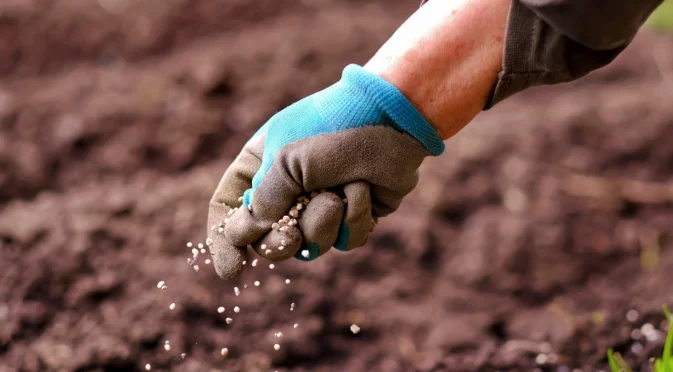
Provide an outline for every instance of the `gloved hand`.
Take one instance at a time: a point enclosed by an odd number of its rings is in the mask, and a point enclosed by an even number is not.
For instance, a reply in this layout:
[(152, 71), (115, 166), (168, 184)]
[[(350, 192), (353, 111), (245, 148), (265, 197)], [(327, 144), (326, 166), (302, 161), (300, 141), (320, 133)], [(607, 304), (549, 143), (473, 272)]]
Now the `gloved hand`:
[[(328, 88), (297, 102), (276, 114), (249, 140), (223, 177), (210, 203), (209, 218), (209, 245), (217, 273), (223, 278), (233, 278), (239, 274), (246, 259), (246, 246), (251, 247), (260, 255), (274, 261), (295, 257), (302, 260), (312, 260), (334, 247), (340, 250), (349, 250), (364, 245), (377, 219), (396, 211), (402, 200), (417, 184), (419, 167), (425, 156), (442, 154), (444, 147), (442, 140), (433, 128), (394, 85), (356, 65), (349, 65), (343, 72), (342, 79)], [(313, 192), (310, 202), (304, 197)]]

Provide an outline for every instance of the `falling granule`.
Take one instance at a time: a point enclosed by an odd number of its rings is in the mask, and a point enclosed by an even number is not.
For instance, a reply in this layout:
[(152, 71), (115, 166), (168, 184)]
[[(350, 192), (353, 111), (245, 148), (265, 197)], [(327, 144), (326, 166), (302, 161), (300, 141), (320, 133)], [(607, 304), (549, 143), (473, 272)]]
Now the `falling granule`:
[(244, 284), (243, 288), (244, 286), (244, 289), (249, 287), (246, 285), (248, 284)]
[(171, 310), (174, 310), (176, 308), (176, 304), (175, 303), (171, 303), (169, 306), (170, 311)]
[(275, 332), (275, 337), (280, 338), (283, 336), (282, 332), (277, 332), (276, 334)]
[(348, 204), (348, 200), (345, 198), (341, 201), (345, 204)]
[(240, 311), (240, 308), (237, 306), (234, 307), (234, 312), (237, 313), (241, 312)]
[(227, 324), (231, 324), (233, 321), (233, 319), (231, 318), (226, 318), (226, 320), (225, 320)]
[(207, 265), (210, 264), (211, 260), (210, 259), (206, 259), (204, 263)]
[(359, 333), (360, 329), (360, 327), (355, 324), (352, 324), (350, 328), (351, 332), (354, 334), (355, 334)]
[(187, 258), (187, 262), (189, 266), (192, 266), (194, 263), (195, 262), (193, 258)]
[(274, 269), (275, 267), (275, 265), (274, 264), (270, 264), (269, 267), (270, 269)]
[(205, 246), (201, 243), (198, 243), (197, 247), (200, 249), (203, 249), (204, 247)]
[(194, 248), (191, 250), (191, 251), (193, 255), (198, 255), (199, 253), (198, 249)]
[(191, 243), (193, 242), (189, 242), (185, 245), (190, 248), (191, 248), (193, 244)]
[(260, 282), (259, 281), (255, 281), (254, 284), (256, 286), (260, 286)]
[(148, 371), (151, 370), (151, 366), (149, 363), (145, 365), (145, 369)]
[(245, 266), (247, 262), (245, 261), (243, 261), (242, 264), (243, 265)]
[(217, 309), (218, 313), (222, 313), (226, 310), (225, 309), (224, 307), (220, 307)]
[(164, 285), (165, 287), (165, 282), (163, 281), (159, 281), (157, 285), (157, 288), (162, 289), (163, 289)]
[(186, 356), (186, 353), (181, 353), (181, 357), (183, 360)]
[(298, 326), (298, 324), (294, 324), (293, 328), (297, 328)]
[(236, 296), (239, 296), (240, 295), (240, 291), (238, 287), (234, 287), (234, 291)]
[(199, 271), (199, 267), (198, 265), (194, 265), (193, 268), (195, 272), (198, 272)]
[(274, 348), (276, 351), (280, 350), (280, 346), (279, 344), (275, 344), (274, 347)]
[(274, 222), (271, 227), (273, 228), (271, 229), (275, 229), (274, 230), (279, 228), (280, 227), (279, 223), (275, 222)]
[(267, 255), (271, 253), (271, 251), (272, 250), (268, 249), (265, 251), (265, 255), (266, 253)]
[(206, 245), (210, 246), (211, 244), (212, 246), (212, 240), (211, 238), (207, 238), (206, 241)]
[(286, 240), (281, 240), (281, 245), (285, 246), (284, 245), (286, 244), (285, 241)]
[(229, 348), (222, 348), (221, 351), (221, 355), (225, 357), (227, 356), (229, 352), (228, 349)]
[(303, 257), (308, 258), (310, 253), (309, 252), (308, 250), (303, 250), (301, 254), (302, 254)]
[(164, 346), (164, 348), (166, 351), (170, 351), (171, 349), (171, 347), (169, 343), (166, 343)]
[(278, 250), (282, 251), (283, 249), (284, 251), (284, 245), (283, 247), (282, 245), (278, 247)]
[(252, 263), (252, 266), (255, 267), (256, 267), (258, 260), (259, 259), (254, 259)]
[(219, 226), (218, 231), (219, 233), (223, 233), (224, 232), (224, 228), (220, 227)]
[(295, 303), (293, 303), (295, 302), (291, 303), (290, 307), (290, 311), (293, 311), (295, 307)]
[(206, 251), (203, 247), (200, 251), (201, 254), (205, 254), (206, 252)]
[(290, 279), (286, 279), (285, 282), (286, 284), (290, 284), (291, 280)]

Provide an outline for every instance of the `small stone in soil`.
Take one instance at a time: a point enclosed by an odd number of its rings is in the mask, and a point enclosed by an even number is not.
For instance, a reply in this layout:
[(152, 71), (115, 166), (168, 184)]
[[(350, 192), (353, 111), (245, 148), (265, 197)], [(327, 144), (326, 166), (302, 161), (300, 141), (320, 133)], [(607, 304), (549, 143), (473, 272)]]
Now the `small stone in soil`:
[(221, 355), (225, 357), (227, 356), (229, 352), (228, 349), (229, 348), (222, 348), (221, 351)]
[(252, 263), (252, 266), (255, 267), (256, 267), (258, 259), (254, 259)]
[(184, 359), (186, 355), (186, 353), (181, 353), (181, 358)]
[(631, 322), (635, 322), (637, 320), (638, 316), (639, 315), (637, 310), (632, 309), (628, 311), (626, 315), (626, 319)]
[(227, 324), (231, 324), (233, 321), (233, 319), (231, 318), (226, 318), (226, 320), (225, 320)]
[(274, 347), (274, 348), (276, 351), (280, 350), (280, 346), (279, 344), (275, 344)]
[(351, 332), (354, 334), (355, 334), (359, 333), (360, 329), (360, 327), (355, 324), (352, 324), (350, 328)]
[(171, 303), (169, 306), (170, 311), (171, 310), (174, 310), (176, 308), (176, 304), (175, 303)]
[(293, 328), (297, 328), (298, 326), (298, 324), (294, 324)]
[(165, 287), (165, 282), (163, 281), (159, 281), (157, 285), (157, 288), (162, 289), (163, 289), (164, 285)]

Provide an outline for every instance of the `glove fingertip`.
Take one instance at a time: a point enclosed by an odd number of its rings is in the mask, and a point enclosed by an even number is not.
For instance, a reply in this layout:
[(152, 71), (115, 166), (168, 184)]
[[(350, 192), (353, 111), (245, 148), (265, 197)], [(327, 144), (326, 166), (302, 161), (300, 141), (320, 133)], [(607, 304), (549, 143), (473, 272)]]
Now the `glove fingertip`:
[(247, 252), (244, 248), (240, 248), (232, 246), (227, 247), (222, 247), (213, 254), (213, 262), (217, 275), (224, 280), (231, 280), (236, 278), (240, 275), (244, 268), (243, 262), (246, 261), (247, 256)]

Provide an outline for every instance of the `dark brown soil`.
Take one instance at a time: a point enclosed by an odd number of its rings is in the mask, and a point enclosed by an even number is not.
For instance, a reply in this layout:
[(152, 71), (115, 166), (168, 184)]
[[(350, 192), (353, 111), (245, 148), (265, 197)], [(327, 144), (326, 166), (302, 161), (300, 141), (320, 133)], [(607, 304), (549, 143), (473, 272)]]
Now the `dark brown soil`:
[[(528, 91), (483, 114), (465, 131), (448, 142), (446, 154), (423, 165), (422, 182), (396, 214), (382, 221), (369, 245), (349, 254), (335, 252), (311, 263), (279, 263), (273, 271), (263, 262), (235, 283), (221, 282), (202, 260), (198, 274), (187, 265), (186, 241), (204, 241), (207, 202), (218, 180), (247, 137), (274, 112), (336, 80), (346, 63), (363, 63), (417, 5), (415, 1), (260, 0), (7, 0), (0, 2), (0, 274), (0, 371), (141, 371), (148, 362), (154, 371), (533, 371), (606, 370), (605, 349), (615, 347), (635, 367), (647, 371), (648, 359), (661, 351), (663, 331), (657, 340), (633, 339), (630, 332), (648, 322), (662, 329), (661, 304), (673, 302), (673, 248), (673, 37), (645, 33), (610, 67), (576, 83)], [(281, 351), (273, 351), (277, 331), (283, 331)], [(629, 322), (624, 315), (635, 308), (638, 318)], [(348, 329), (354, 322), (363, 329), (356, 336)], [(165, 292), (155, 288), (160, 279), (168, 283)], [(223, 346), (230, 350), (226, 360), (218, 353)], [(231, 288), (246, 285), (238, 298)]]

